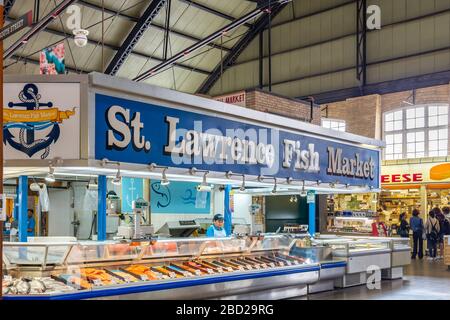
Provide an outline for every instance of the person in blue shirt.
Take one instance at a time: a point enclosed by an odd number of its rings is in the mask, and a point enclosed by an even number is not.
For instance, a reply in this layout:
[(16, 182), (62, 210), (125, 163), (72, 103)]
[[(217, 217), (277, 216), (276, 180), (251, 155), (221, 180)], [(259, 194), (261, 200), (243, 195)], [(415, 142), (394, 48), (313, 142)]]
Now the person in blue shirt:
[(423, 221), (419, 216), (420, 212), (416, 209), (415, 208), (412, 212), (412, 216), (413, 215), (410, 219), (410, 227), (413, 232), (413, 248), (412, 259), (415, 259), (417, 254), (418, 254), (419, 260), (423, 258), (423, 235), (424, 226)]
[(222, 214), (216, 214), (213, 219), (213, 223), (207, 230), (206, 235), (207, 237), (216, 238), (221, 238), (228, 237), (224, 228), (224, 218)]
[(27, 236), (30, 237), (34, 237), (35, 235), (35, 222), (34, 213), (33, 209), (28, 209), (27, 214), (28, 214), (27, 225)]

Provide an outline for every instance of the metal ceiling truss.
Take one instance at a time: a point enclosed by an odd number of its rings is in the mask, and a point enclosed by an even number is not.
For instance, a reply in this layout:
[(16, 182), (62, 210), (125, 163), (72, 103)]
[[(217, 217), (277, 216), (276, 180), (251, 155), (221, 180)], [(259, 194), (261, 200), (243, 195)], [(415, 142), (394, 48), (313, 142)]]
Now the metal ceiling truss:
[(251, 29), (244, 35), (227, 55), (220, 64), (216, 67), (208, 78), (204, 82), (197, 92), (201, 94), (207, 94), (209, 91), (218, 80), (224, 71), (232, 66), (236, 61), (239, 56), (245, 49), (260, 33), (265, 28), (269, 25), (270, 16), (272, 20), (290, 1), (284, 1), (280, 2), (272, 2), (272, 8), (269, 9), (270, 13), (266, 13), (258, 19)]
[(17, 50), (29, 41), (32, 37), (36, 35), (43, 30), (55, 19), (71, 5), (78, 0), (64, 0), (47, 15), (40, 21), (36, 23), (32, 27), (4, 52), (3, 58), (5, 59), (11, 57), (14, 53)]
[(136, 45), (142, 37), (149, 27), (153, 20), (159, 13), (161, 9), (165, 7), (167, 0), (153, 0), (147, 8), (141, 17), (130, 32), (120, 48), (112, 59), (105, 71), (105, 73), (113, 76), (116, 75), (120, 68), (125, 62), (128, 57), (133, 50)]
[(366, 86), (367, 82), (367, 25), (366, 27), (367, 15), (366, 11), (367, 5), (367, 0), (358, 0), (356, 3), (357, 9), (356, 24), (357, 22), (356, 40), (357, 38), (356, 49), (356, 77), (359, 83), (361, 90)]
[[(273, 11), (281, 5), (291, 1), (286, 0), (282, 0), (276, 1), (270, 0), (266, 1), (257, 8), (231, 23), (215, 32), (211, 34), (207, 37), (191, 46), (185, 49), (169, 59), (151, 68), (144, 72), (132, 80), (137, 81), (142, 81), (147, 79), (153, 76), (162, 71), (166, 68), (195, 51), (201, 48), (241, 25), (246, 22), (261, 15), (271, 4)], [(252, 30), (256, 27), (253, 27), (249, 30)], [(234, 51), (232, 50), (227, 56)], [(220, 71), (220, 65), (219, 67), (219, 73)]]
[(15, 0), (5, 0), (4, 3), (3, 21), (5, 21), (9, 14), (15, 2)]
[[(160, 62), (164, 61), (165, 60), (158, 57), (152, 56), (150, 56), (139, 52), (133, 51), (132, 50), (132, 54), (138, 57), (140, 57), (146, 59), (151, 59)], [(63, 32), (54, 29), (46, 28), (43, 32), (49, 33), (63, 38), (67, 38), (67, 34)], [(121, 48), (119, 47), (108, 43), (104, 43), (105, 47), (115, 51), (117, 51)], [(183, 64), (177, 63), (176, 66), (182, 69), (188, 70), (192, 71), (192, 67)], [(197, 68), (193, 71), (206, 75), (210, 75), (210, 71), (202, 69)], [(95, 46), (99, 44), (99, 41), (91, 40), (93, 39), (88, 38), (88, 43)], [(7, 21), (12, 22), (16, 21), (13, 19), (9, 19), (8, 17)], [(20, 57), (19, 60), (21, 60)]]
[[(140, 20), (138, 18), (128, 15), (122, 12), (120, 12), (106, 8), (105, 9), (105, 13), (112, 15), (117, 15), (117, 16), (135, 23), (136, 23)], [(200, 38), (178, 31), (171, 29), (170, 33), (194, 42), (202, 40)], [(84, 0), (78, 0), (78, 3), (86, 7), (93, 9), (97, 11), (102, 11), (102, 7), (98, 5), (88, 2)], [(226, 51), (230, 51), (231, 49), (215, 44), (211, 43), (209, 46), (217, 49)], [(165, 31), (165, 27), (156, 23), (154, 23), (150, 26), (162, 31)]]
[[(225, 19), (225, 20), (234, 21), (237, 19), (233, 17), (222, 12), (207, 6), (200, 3), (198, 3), (192, 0), (178, 0), (180, 1), (190, 5), (191, 6), (219, 17)], [(247, 23), (242, 24), (248, 28), (251, 28), (253, 24)]]

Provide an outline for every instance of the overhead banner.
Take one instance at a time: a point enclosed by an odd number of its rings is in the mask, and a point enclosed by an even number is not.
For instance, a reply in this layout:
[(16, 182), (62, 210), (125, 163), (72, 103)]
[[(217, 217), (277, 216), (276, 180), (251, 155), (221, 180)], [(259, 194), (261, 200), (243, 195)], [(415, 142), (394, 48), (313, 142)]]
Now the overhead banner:
[(99, 160), (106, 158), (112, 161), (118, 161), (126, 163), (145, 164), (154, 163), (170, 167), (207, 169), (211, 171), (224, 172), (230, 171), (248, 175), (287, 178), (347, 184), (379, 188), (379, 151), (335, 142), (323, 139), (255, 125), (227, 119), (109, 96), (96, 93), (95, 100), (95, 158)]
[(381, 183), (385, 185), (394, 184), (417, 184), (450, 182), (450, 162), (445, 162), (443, 163), (428, 163), (412, 164), (389, 166), (382, 166), (381, 171)]
[(4, 155), (6, 160), (33, 159), (53, 159), (57, 157), (64, 159), (80, 159), (80, 83), (4, 83), (4, 100), (3, 115), (4, 119), (3, 130)]
[(65, 50), (64, 43), (61, 43), (53, 47), (47, 48), (42, 51), (40, 55), (40, 75), (53, 75), (64, 74), (66, 73), (65, 64)]

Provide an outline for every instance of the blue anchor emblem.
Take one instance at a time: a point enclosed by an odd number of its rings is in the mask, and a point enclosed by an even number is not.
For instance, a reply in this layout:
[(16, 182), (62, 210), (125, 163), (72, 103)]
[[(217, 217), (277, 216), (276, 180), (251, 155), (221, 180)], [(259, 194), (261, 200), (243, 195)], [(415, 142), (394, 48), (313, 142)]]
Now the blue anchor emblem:
[[(46, 159), (50, 152), (50, 148), (51, 144), (57, 142), (60, 136), (60, 127), (57, 122), (47, 121), (42, 122), (13, 122), (4, 124), (3, 131), (4, 137), (3, 142), (8, 144), (15, 149), (20, 151), (31, 157), (40, 151), (44, 150), (43, 154), (39, 157), (42, 159)], [(53, 108), (53, 102), (43, 103), (40, 102), (41, 96), (39, 93), (38, 87), (34, 84), (26, 84), (18, 96), (21, 102), (17, 103), (11, 102), (7, 103), (9, 108), (23, 108), (28, 111), (39, 110), (42, 108)], [(46, 129), (48, 128), (52, 128), (50, 132), (43, 138), (37, 139), (35, 137), (35, 133)], [(17, 138), (10, 129), (19, 129), (18, 136)]]

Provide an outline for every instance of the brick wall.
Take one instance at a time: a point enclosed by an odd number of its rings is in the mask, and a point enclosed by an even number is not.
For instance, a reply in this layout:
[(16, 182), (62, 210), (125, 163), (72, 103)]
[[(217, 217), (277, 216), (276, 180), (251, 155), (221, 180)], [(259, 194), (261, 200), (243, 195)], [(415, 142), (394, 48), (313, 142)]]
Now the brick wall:
[(371, 95), (367, 96), (348, 99), (345, 101), (327, 104), (321, 106), (322, 114), (322, 118), (329, 118), (342, 120), (346, 120), (346, 131), (352, 133), (372, 138), (378, 137), (377, 136), (378, 127), (377, 120), (379, 118), (381, 98), (380, 95)]
[[(258, 90), (246, 91), (246, 107), (249, 108), (260, 111), (280, 115), (286, 117), (309, 122), (310, 118), (310, 105), (307, 103), (303, 103), (297, 100), (276, 95), (266, 92)], [(313, 119), (312, 124), (321, 125), (321, 113), (319, 107), (314, 107), (313, 112)]]
[[(412, 90), (383, 95), (370, 95), (348, 99), (344, 101), (322, 105), (321, 108), (322, 118), (329, 118), (345, 120), (348, 132), (372, 138), (380, 139), (382, 136), (382, 113), (402, 107), (409, 106), (402, 101), (408, 101), (412, 102)], [(416, 105), (434, 103), (450, 103), (450, 84), (418, 89), (415, 92), (415, 99)]]

